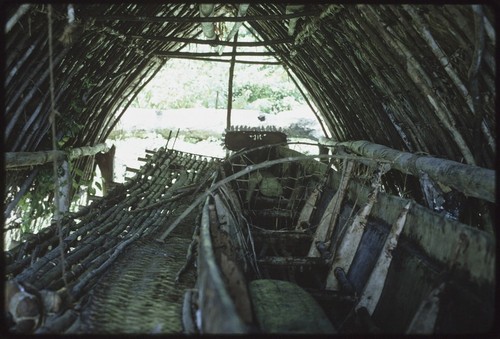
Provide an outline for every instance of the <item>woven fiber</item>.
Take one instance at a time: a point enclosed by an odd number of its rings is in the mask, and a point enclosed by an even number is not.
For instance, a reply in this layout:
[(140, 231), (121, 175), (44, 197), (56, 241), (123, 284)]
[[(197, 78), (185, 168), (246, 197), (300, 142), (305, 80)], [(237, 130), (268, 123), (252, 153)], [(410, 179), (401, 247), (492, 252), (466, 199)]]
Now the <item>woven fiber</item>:
[(96, 286), (88, 312), (88, 332), (95, 333), (182, 333), (181, 314), (182, 297), (185, 289), (194, 286), (195, 273), (193, 269), (189, 270), (181, 279), (179, 283), (175, 284), (175, 276), (184, 263), (187, 249), (191, 238), (174, 236), (168, 238), (165, 244), (160, 243), (153, 240), (137, 242), (115, 263)]

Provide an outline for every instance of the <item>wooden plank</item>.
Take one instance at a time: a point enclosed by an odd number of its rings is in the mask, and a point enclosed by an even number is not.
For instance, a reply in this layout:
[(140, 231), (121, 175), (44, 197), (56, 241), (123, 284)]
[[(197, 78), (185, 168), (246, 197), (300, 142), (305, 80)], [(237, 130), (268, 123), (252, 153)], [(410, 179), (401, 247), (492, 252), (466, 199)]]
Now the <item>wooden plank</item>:
[(373, 313), (382, 293), (389, 267), (392, 261), (392, 253), (398, 243), (399, 236), (401, 233), (406, 222), (406, 217), (410, 209), (411, 202), (408, 202), (404, 209), (402, 211), (397, 221), (393, 224), (388, 237), (385, 242), (382, 252), (379, 256), (377, 261), (358, 303), (357, 308), (365, 307), (371, 316)]
[(344, 172), (338, 189), (328, 205), (318, 227), (315, 232), (314, 239), (311, 245), (308, 256), (315, 257), (321, 255), (316, 246), (317, 242), (324, 242), (330, 239), (332, 235), (340, 212), (340, 208), (345, 195), (347, 186), (354, 166), (354, 162), (346, 160), (344, 163)]
[(316, 204), (320, 194), (320, 186), (318, 185), (309, 196), (305, 202), (303, 207), (299, 215), (296, 226), (294, 227), (296, 230), (305, 229), (310, 226), (310, 218), (316, 207)]
[(365, 205), (357, 214), (343, 238), (340, 238), (340, 244), (338, 244), (338, 249), (334, 247), (335, 253), (334, 258), (327, 278), (326, 289), (338, 290), (340, 287), (334, 273), (335, 269), (339, 267), (347, 271), (352, 263), (362, 237), (367, 219), (376, 201), (381, 183), (381, 177), (384, 172), (380, 169), (377, 173), (373, 185), (372, 184), (373, 189), (367, 203)]
[[(495, 258), (496, 244), (494, 236), (488, 233), (451, 219), (432, 211), (425, 207), (415, 203), (411, 208), (411, 212), (407, 216), (406, 224), (400, 236), (413, 240), (422, 250), (425, 254), (450, 268), (452, 264), (450, 258), (454, 257), (457, 243), (460, 242), (460, 238), (465, 236), (469, 241), (469, 249), (457, 258), (458, 266), (470, 274), (471, 281), (475, 281), (479, 284), (485, 283), (490, 284), (495, 281)], [(379, 191), (377, 207), (371, 211), (371, 217), (383, 219), (391, 225), (397, 220), (403, 208), (410, 200), (390, 195)], [(349, 186), (349, 199), (353, 200), (358, 199), (358, 204), (364, 204), (368, 201), (369, 191), (367, 187), (354, 181)]]

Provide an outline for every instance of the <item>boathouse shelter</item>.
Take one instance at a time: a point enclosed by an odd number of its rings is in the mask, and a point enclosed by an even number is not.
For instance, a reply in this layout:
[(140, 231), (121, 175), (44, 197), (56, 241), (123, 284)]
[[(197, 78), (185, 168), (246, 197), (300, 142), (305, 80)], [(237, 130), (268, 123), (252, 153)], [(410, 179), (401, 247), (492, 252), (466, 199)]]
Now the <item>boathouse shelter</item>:
[[(104, 169), (113, 153), (106, 144), (109, 135), (139, 92), (170, 61), (178, 58), (224, 62), (233, 72), (237, 63), (275, 63), (284, 67), (311, 107), (321, 127), (318, 154), (328, 155), (336, 148), (356, 156), (390, 162), (394, 168), (384, 175), (383, 188), (388, 194), (403, 197), (468, 226), (472, 233), (456, 234), (456, 239), (467, 239), (469, 246), (481, 248), (494, 265), (495, 230), (496, 98), (496, 4), (375, 4), (268, 2), (249, 3), (135, 2), (20, 3), (7, 1), (2, 3), (4, 63), (3, 84), (4, 214), (4, 222), (27, 206), (28, 196), (43, 201), (49, 210), (58, 205), (50, 226), (16, 239), (20, 245), (4, 251), (5, 278), (28, 283), (38, 290), (68, 290), (74, 306), (59, 316), (47, 316), (43, 327), (37, 327), (37, 332), (98, 332), (110, 324), (126, 298), (135, 308), (129, 314), (145, 314), (132, 325), (141, 332), (145, 323), (159, 332), (179, 331), (179, 323), (171, 322), (172, 329), (159, 326), (152, 320), (169, 316), (178, 309), (163, 309), (164, 314), (151, 312), (162, 297), (149, 280), (151, 272), (180, 272), (193, 229), (164, 239), (178, 255), (171, 258), (160, 242), (138, 247), (150, 235), (167, 230), (169, 224), (189, 207), (191, 201), (181, 199), (197, 185), (203, 193), (209, 180), (202, 175), (216, 168), (221, 159), (173, 151), (146, 152), (142, 169), (130, 169), (136, 178), (114, 188), (111, 177), (106, 183), (107, 195), (75, 210), (70, 203), (85, 185), (92, 181), (98, 162)], [(477, 322), (486, 331), (494, 314), (493, 306), (486, 305), (483, 313), (464, 323), (464, 332), (472, 331)], [(99, 290), (94, 288), (117, 260), (131, 257), (128, 272), (113, 271)], [(254, 42), (238, 41), (238, 30), (243, 26), (254, 34)], [(186, 45), (211, 46), (212, 52), (187, 52)], [(4, 234), (22, 227), (17, 222), (4, 223)], [(454, 264), (463, 249), (459, 247), (445, 259)], [(128, 288), (132, 285), (147, 303), (136, 301)], [(172, 277), (163, 281), (159, 289), (168, 290), (174, 282)], [(182, 299), (182, 289), (169, 296), (173, 304)], [(154, 209), (160, 197), (169, 204), (167, 209)], [(401, 331), (405, 331), (411, 318), (400, 317)], [(130, 213), (121, 213), (125, 203), (136, 208)], [(238, 130), (230, 125), (231, 111), (229, 106), (227, 131)], [(61, 246), (65, 255), (63, 266), (57, 248)], [(185, 178), (180, 175), (179, 168), (190, 168)], [(491, 282), (490, 272), (476, 274)], [(197, 223), (195, 213), (183, 221)], [(494, 297), (489, 284), (484, 295)], [(252, 47), (264, 47), (266, 51), (252, 52)], [(113, 289), (113, 281), (121, 280), (123, 284)], [(479, 265), (478, 258), (469, 260), (470, 265)], [(109, 313), (96, 315), (100, 307)], [(59, 174), (54, 180), (53, 164)], [(151, 260), (165, 255), (166, 260)]]

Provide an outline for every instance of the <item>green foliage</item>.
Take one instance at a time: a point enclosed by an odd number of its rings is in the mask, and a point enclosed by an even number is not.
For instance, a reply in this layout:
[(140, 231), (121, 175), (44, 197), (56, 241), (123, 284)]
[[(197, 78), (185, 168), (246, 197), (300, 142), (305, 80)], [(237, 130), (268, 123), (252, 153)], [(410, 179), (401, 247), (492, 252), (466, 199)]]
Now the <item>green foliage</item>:
[[(16, 214), (20, 219), (20, 228), (22, 233), (32, 233), (41, 227), (49, 224), (55, 211), (54, 200), (54, 191), (55, 187), (53, 170), (51, 165), (47, 165), (41, 168), (41, 169), (31, 185), (31, 189), (22, 196), (16, 207)], [(92, 180), (82, 180), (76, 181), (74, 177), (83, 177), (84, 173), (76, 167), (72, 169), (73, 174), (72, 185), (75, 192), (82, 187), (87, 187), (87, 194), (95, 194), (97, 190), (93, 186)], [(75, 195), (72, 202), (76, 201), (79, 198)], [(100, 189), (96, 182), (97, 187)], [(70, 163), (70, 168), (72, 167)]]
[(136, 129), (128, 131), (126, 131), (122, 129), (115, 129), (109, 134), (108, 138), (112, 140), (123, 140), (129, 138), (133, 138), (146, 139), (150, 137), (150, 132), (147, 131), (143, 129)]
[(222, 102), (221, 97), (226, 95), (227, 87), (227, 65), (218, 63), (196, 62), (185, 60), (174, 60), (168, 62), (162, 70), (148, 84), (136, 97), (132, 103), (132, 107), (160, 109), (173, 109), (197, 107), (214, 107), (217, 94), (219, 91), (220, 102)]
[(111, 131), (108, 137), (109, 139), (114, 140), (123, 140), (127, 137), (127, 133), (125, 130), (121, 129), (115, 129)]
[(162, 129), (157, 129), (154, 131), (162, 137), (162, 138), (167, 139), (170, 137), (168, 136), (172, 137), (173, 133), (171, 129), (167, 129), (166, 128)]
[(149, 138), (149, 134), (151, 134), (147, 131), (142, 129), (136, 129), (138, 130), (134, 130), (130, 131), (129, 137), (142, 139), (146, 139)]
[(38, 174), (34, 181), (30, 190), (24, 194), (24, 195), (20, 200), (17, 206), (17, 214), (20, 215), (21, 221), (21, 232), (24, 233), (32, 232), (37, 224), (37, 219), (45, 218), (53, 212), (53, 205), (51, 195), (54, 189), (52, 169), (48, 167), (42, 169)]
[[(132, 103), (132, 107), (158, 109), (174, 109), (200, 107), (209, 108), (223, 108), (227, 107), (228, 75), (229, 66), (225, 63), (194, 61), (173, 59), (167, 62), (165, 66), (156, 76), (136, 97)], [(233, 107), (241, 109), (256, 109), (269, 114), (292, 109), (295, 105), (303, 104), (304, 101), (300, 93), (281, 66), (267, 65), (258, 65), (236, 64), (233, 85)]]
[[(176, 132), (169, 129), (163, 128), (158, 128), (153, 131), (137, 130), (131, 130), (127, 131), (122, 129), (113, 131), (108, 138), (114, 140), (122, 140), (130, 138), (137, 138), (146, 139), (150, 137), (154, 132), (166, 140), (170, 137), (171, 138), (175, 138)], [(178, 137), (183, 139), (187, 142), (193, 143), (197, 143), (204, 140), (215, 139), (220, 139), (220, 134), (211, 131), (201, 130), (180, 130)]]
[(208, 131), (200, 130), (193, 130), (189, 131), (184, 131), (179, 134), (182, 138), (183, 137), (186, 142), (193, 143), (197, 143), (204, 140), (212, 139), (216, 139), (220, 137), (220, 135), (219, 134)]

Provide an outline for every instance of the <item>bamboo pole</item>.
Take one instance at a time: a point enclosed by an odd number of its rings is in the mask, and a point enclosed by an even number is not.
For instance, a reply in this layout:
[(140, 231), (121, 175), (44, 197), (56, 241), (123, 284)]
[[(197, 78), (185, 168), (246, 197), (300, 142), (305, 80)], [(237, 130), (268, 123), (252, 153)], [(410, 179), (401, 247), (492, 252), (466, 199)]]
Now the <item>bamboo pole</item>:
[(99, 152), (104, 152), (108, 150), (108, 146), (103, 143), (92, 146), (87, 146), (71, 149), (67, 151), (50, 151), (28, 152), (5, 152), (5, 162), (7, 170), (27, 166), (43, 165), (43, 164), (54, 161), (61, 161), (66, 158), (70, 160), (86, 156), (93, 155)]
[(381, 145), (365, 141), (354, 141), (338, 142), (325, 138), (320, 138), (320, 143), (330, 147), (335, 146), (343, 146), (357, 154), (376, 160), (382, 159), (390, 161), (393, 169), (396, 169), (404, 173), (411, 174), (419, 177), (423, 173), (427, 173), (429, 177), (446, 185), (454, 188), (466, 195), (492, 202), (495, 202), (495, 171), (488, 169), (472, 165), (468, 165), (445, 159), (441, 159), (429, 156), (422, 156), (400, 151)]

